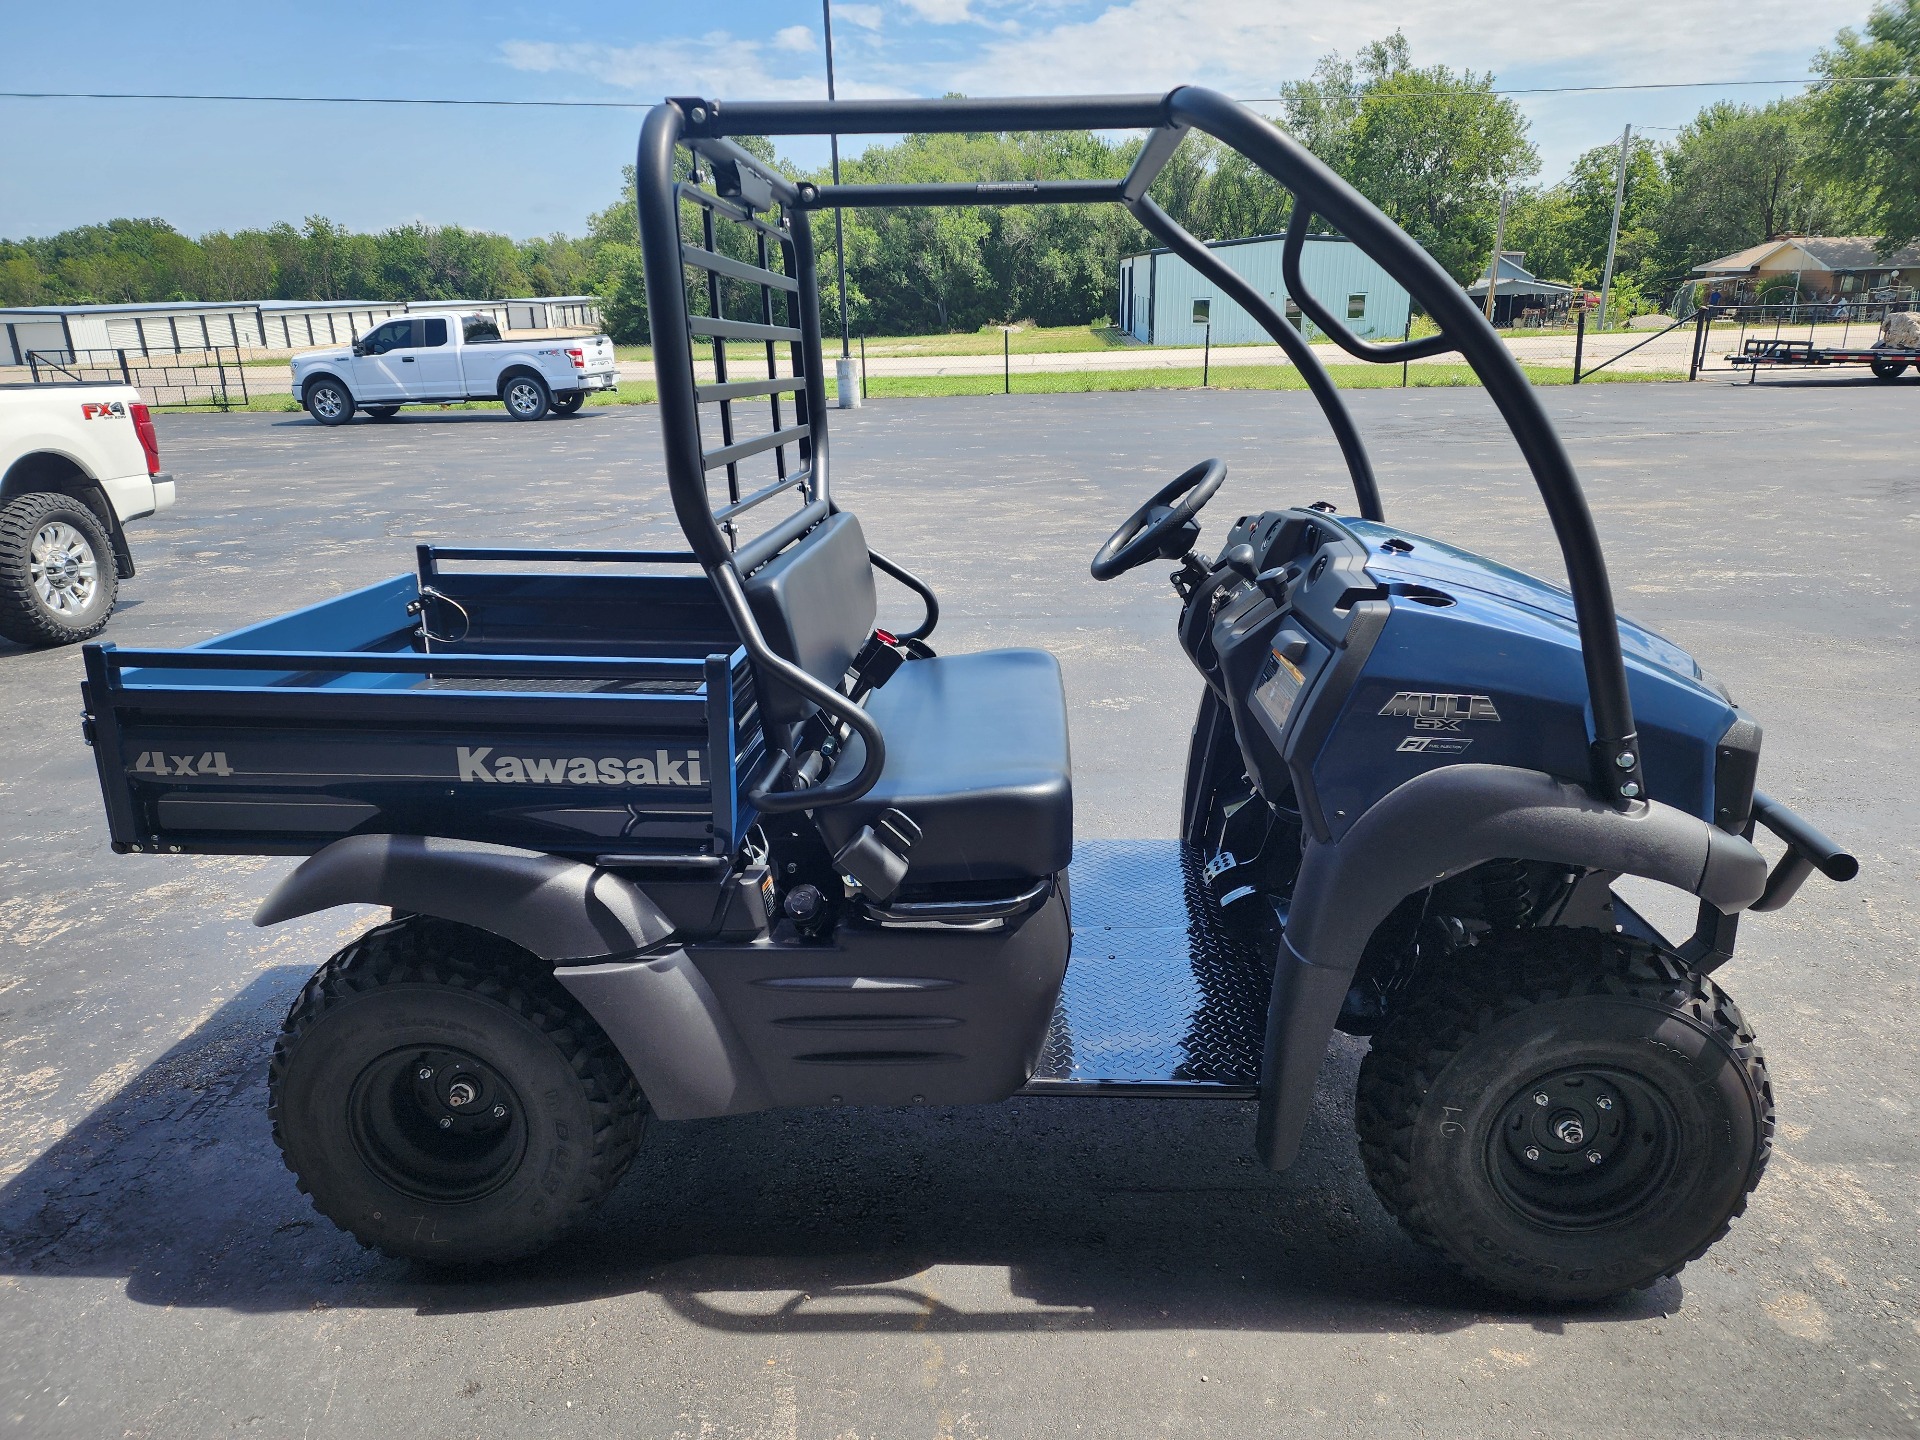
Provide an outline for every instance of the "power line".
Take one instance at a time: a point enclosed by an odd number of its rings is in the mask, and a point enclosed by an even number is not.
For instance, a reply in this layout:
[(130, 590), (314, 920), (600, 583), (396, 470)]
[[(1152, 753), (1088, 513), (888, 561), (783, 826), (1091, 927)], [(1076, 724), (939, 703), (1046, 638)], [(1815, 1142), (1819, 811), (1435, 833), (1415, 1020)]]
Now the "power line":
[[(204, 94), (153, 92), (52, 92), (0, 91), (0, 99), (326, 104), (331, 105), (456, 106), (507, 108), (572, 108), (630, 110), (650, 109), (656, 101), (501, 99), (454, 97), (386, 97), (327, 95)], [(1511, 96), (1773, 86), (1821, 86), (1910, 82), (1920, 78), (1913, 75), (1634, 83), (1630, 84), (1445, 90), (1423, 92), (1427, 95), (1454, 93)], [(1242, 104), (1283, 104), (1285, 96), (1245, 97)]]
[(373, 97), (320, 95), (204, 94), (111, 92), (22, 92), (0, 91), (0, 99), (69, 100), (127, 100), (208, 102), (287, 103), (353, 105), (472, 106), (522, 108), (651, 109), (656, 101), (602, 101), (464, 98), (456, 97)]

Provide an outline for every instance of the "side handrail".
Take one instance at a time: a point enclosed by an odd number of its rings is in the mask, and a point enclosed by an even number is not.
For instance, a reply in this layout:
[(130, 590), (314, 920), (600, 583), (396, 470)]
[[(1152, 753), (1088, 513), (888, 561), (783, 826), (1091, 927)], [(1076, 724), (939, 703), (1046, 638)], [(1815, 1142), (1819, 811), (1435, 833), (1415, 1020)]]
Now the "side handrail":
[(1785, 843), (1788, 849), (1770, 874), (1761, 897), (1749, 907), (1752, 911), (1765, 912), (1783, 908), (1815, 870), (1836, 882), (1848, 882), (1858, 876), (1859, 860), (1770, 795), (1755, 791), (1752, 808), (1752, 819)]
[(1332, 429), (1348, 469), (1361, 515), (1370, 521), (1384, 521), (1384, 508), (1370, 458), (1340, 392), (1304, 337), (1278, 313), (1266, 297), (1181, 226), (1145, 193), (1127, 203), (1127, 208), (1142, 225), (1239, 304), (1262, 325), (1300, 371)]
[(925, 615), (921, 624), (912, 630), (897, 633), (896, 638), (903, 640), (924, 640), (932, 633), (937, 624), (940, 612), (937, 598), (931, 587), (907, 570), (878, 552), (869, 549), (869, 559), (875, 567), (918, 595), (925, 606)]
[(885, 760), (885, 743), (880, 729), (864, 709), (840, 691), (826, 685), (772, 650), (756, 622), (737, 573), (726, 563), (710, 569), (715, 587), (753, 661), (860, 734), (864, 743), (864, 762), (854, 777), (790, 791), (774, 789), (792, 754), (777, 750), (746, 791), (745, 800), (763, 813), (788, 813), (847, 803), (867, 793), (878, 782)]
[(1457, 347), (1443, 329), (1432, 337), (1384, 344), (1365, 341), (1356, 336), (1314, 296), (1301, 275), (1300, 264), (1314, 212), (1296, 198), (1282, 252), (1282, 276), (1288, 294), (1310, 320), (1352, 356), (1374, 363), (1396, 363), (1445, 353)]

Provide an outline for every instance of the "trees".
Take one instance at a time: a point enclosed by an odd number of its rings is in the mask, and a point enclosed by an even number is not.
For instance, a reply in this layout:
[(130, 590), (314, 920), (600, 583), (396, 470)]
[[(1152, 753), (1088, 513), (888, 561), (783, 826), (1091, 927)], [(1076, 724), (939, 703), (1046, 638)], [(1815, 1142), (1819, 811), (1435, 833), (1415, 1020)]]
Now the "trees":
[(172, 300), (490, 298), (529, 291), (534, 270), (563, 289), (542, 287), (544, 294), (584, 289), (587, 264), (575, 243), (558, 236), (517, 244), (505, 236), (453, 226), (403, 225), (373, 235), (355, 232), (323, 216), (309, 216), (299, 228), (284, 222), (265, 229), (212, 232), (192, 240), (161, 220), (121, 219), (24, 241), (0, 241), (0, 304), (121, 303)]
[(1820, 182), (1808, 162), (1811, 148), (1806, 103), (1785, 99), (1760, 108), (1721, 102), (1706, 107), (1679, 133), (1664, 157), (1668, 191), (1657, 219), (1659, 264), (1678, 275), (1692, 266), (1779, 235), (1829, 232), (1846, 218), (1832, 191)]
[[(1816, 58), (1817, 71), (1834, 83), (1814, 90), (1807, 103), (1808, 139), (1814, 173), (1846, 191), (1879, 235), (1883, 250), (1891, 251), (1920, 235), (1920, 0), (1883, 0), (1871, 12), (1862, 33), (1843, 28), (1832, 47)], [(1867, 77), (1900, 77), (1889, 83), (1867, 83)]]
[(1396, 33), (1364, 47), (1351, 63), (1335, 52), (1322, 57), (1309, 80), (1283, 87), (1283, 124), (1308, 148), (1422, 243), (1456, 279), (1465, 281), (1483, 269), (1490, 250), (1501, 193), (1536, 170), (1539, 157), (1527, 137), (1528, 123), (1513, 102), (1492, 94), (1492, 76), (1440, 66), (1414, 68), (1405, 35)]
[[(1618, 141), (1587, 150), (1575, 162), (1566, 178), (1554, 186), (1525, 193), (1512, 210), (1505, 248), (1526, 253), (1528, 270), (1541, 277), (1581, 285), (1597, 285), (1603, 271), (1611, 223), (1620, 151)], [(1657, 145), (1638, 135), (1630, 142), (1615, 274), (1620, 277), (1640, 275), (1660, 246), (1659, 227), (1668, 188)]]

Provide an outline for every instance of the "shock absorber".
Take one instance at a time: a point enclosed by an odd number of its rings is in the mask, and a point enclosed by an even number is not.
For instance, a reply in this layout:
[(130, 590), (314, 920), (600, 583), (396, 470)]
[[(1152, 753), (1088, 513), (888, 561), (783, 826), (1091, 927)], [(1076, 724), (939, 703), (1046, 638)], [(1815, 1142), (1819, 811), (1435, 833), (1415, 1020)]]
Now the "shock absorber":
[(1532, 912), (1532, 886), (1526, 867), (1519, 860), (1499, 860), (1482, 865), (1479, 876), (1482, 917), (1496, 930), (1515, 930), (1526, 924)]

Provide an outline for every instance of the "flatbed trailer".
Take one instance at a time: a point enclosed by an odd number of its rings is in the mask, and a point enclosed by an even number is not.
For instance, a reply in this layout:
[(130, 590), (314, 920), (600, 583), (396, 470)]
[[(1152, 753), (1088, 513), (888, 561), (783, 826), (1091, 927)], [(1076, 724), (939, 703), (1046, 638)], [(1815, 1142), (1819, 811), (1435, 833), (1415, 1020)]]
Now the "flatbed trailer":
[(1882, 346), (1850, 347), (1822, 347), (1805, 340), (1777, 339), (1747, 339), (1739, 353), (1727, 356), (1729, 365), (1747, 367), (1751, 381), (1762, 367), (1819, 367), (1835, 365), (1868, 365), (1877, 379), (1888, 381), (1897, 379), (1910, 365), (1920, 369), (1920, 349), (1898, 349)]

